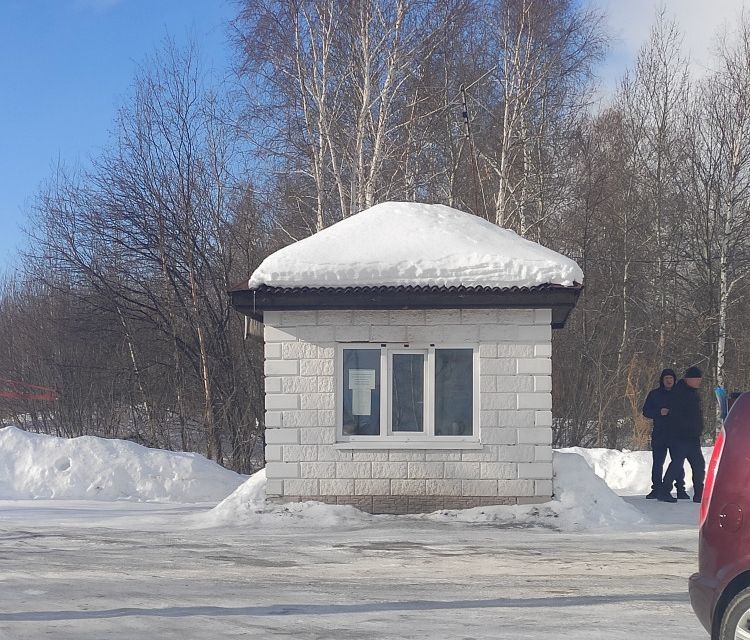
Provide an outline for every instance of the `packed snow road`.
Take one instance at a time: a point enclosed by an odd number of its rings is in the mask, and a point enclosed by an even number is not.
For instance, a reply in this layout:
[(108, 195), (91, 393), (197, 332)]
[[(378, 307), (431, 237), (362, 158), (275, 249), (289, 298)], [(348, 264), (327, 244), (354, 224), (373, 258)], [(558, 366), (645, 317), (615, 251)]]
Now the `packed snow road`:
[(691, 612), (687, 594), (687, 577), (696, 567), (696, 504), (655, 505), (639, 497), (627, 500), (660, 524), (629, 531), (563, 533), (547, 529), (389, 517), (347, 522), (334, 526), (251, 526), (193, 527), (194, 514), (208, 507), (127, 503), (48, 501), (0, 501), (0, 639), (5, 640), (52, 638), (57, 640), (251, 638), (366, 639), (410, 638), (449, 639), (546, 638), (585, 639), (655, 637), (684, 640), (708, 638)]

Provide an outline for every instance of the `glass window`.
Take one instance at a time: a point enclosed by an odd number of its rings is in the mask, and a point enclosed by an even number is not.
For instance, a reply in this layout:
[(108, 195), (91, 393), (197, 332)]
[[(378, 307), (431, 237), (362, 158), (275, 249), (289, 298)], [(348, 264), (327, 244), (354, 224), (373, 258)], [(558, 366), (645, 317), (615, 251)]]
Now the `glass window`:
[(473, 436), (473, 349), (435, 349), (435, 436)]
[(392, 418), (391, 427), (393, 432), (424, 432), (424, 375), (425, 353), (394, 353), (392, 357), (392, 379), (391, 396)]
[(343, 349), (343, 434), (348, 435), (380, 435), (380, 369), (381, 353), (380, 349)]
[(339, 435), (345, 439), (361, 437), (390, 437), (395, 440), (444, 439), (452, 437), (474, 440), (479, 436), (478, 426), (474, 428), (478, 374), (475, 368), (476, 353), (474, 348), (438, 348), (419, 345), (378, 345), (349, 343), (340, 345), (341, 371), (337, 401), (341, 420)]

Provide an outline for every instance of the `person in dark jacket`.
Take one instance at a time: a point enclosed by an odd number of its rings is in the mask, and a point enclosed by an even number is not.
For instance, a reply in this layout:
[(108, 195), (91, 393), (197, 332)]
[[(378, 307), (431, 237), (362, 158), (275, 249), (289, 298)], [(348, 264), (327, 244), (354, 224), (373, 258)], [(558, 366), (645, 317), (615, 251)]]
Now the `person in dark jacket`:
[(683, 467), (686, 458), (690, 464), (692, 472), (694, 489), (693, 502), (701, 502), (705, 472), (705, 462), (701, 450), (700, 441), (704, 426), (699, 390), (702, 380), (702, 374), (699, 368), (693, 366), (686, 371), (684, 377), (676, 384), (672, 394), (668, 421), (670, 444), (670, 455), (672, 459), (664, 477), (663, 490), (658, 497), (660, 501), (677, 502), (668, 490)]
[[(667, 368), (662, 371), (659, 380), (659, 387), (650, 391), (645, 401), (642, 411), (643, 415), (653, 421), (653, 426), (651, 436), (652, 464), (651, 481), (652, 479), (651, 490), (646, 499), (656, 499), (662, 488), (662, 479), (666, 457), (669, 446), (669, 413), (670, 399), (677, 377), (673, 369)], [(684, 477), (684, 468), (675, 480), (678, 499), (689, 499), (689, 495), (685, 492)], [(671, 492), (671, 484), (666, 492)]]

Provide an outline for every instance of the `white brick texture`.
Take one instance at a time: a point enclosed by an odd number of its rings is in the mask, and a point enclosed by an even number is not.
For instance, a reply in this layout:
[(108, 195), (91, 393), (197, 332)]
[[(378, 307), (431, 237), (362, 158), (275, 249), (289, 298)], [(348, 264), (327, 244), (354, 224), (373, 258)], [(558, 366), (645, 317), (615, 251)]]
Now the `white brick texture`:
[(518, 497), (535, 496), (535, 480), (522, 479), (520, 480), (504, 480), (498, 481), (498, 496), (516, 496)]
[(480, 479), (516, 479), (518, 476), (518, 465), (513, 463), (482, 462), (480, 465)]
[(517, 337), (520, 342), (534, 342), (551, 341), (551, 325), (535, 325), (533, 326), (519, 326)]
[(282, 356), (282, 343), (265, 343), (264, 354), (266, 359), (280, 359)]
[(552, 426), (552, 411), (535, 411), (535, 426), (539, 427)]
[(461, 496), (462, 485), (461, 480), (439, 479), (427, 479), (425, 485), (425, 491), (426, 495), (457, 496)]
[(368, 462), (338, 462), (336, 465), (336, 473), (338, 478), (372, 478), (371, 465), (372, 463)]
[(392, 479), (390, 482), (392, 495), (426, 495), (426, 481), (421, 479)]
[(333, 359), (304, 359), (299, 361), (299, 373), (303, 376), (334, 376), (334, 363)]
[(407, 326), (407, 342), (436, 343), (450, 343), (477, 342), (479, 330), (477, 325), (437, 325), (429, 324), (424, 326)]
[(319, 481), (320, 493), (322, 495), (354, 495), (354, 479), (322, 479)]
[(535, 491), (536, 496), (544, 497), (548, 497), (552, 496), (553, 492), (553, 484), (552, 480), (543, 479), (534, 481)]
[(286, 393), (304, 394), (318, 391), (318, 378), (311, 376), (288, 376), (283, 378), (279, 378), (282, 382), (282, 387), (279, 391)]
[(462, 491), (464, 496), (494, 496), (498, 495), (498, 481), (484, 479), (482, 480), (462, 480)]
[(319, 480), (310, 478), (311, 479), (288, 479), (284, 481), (285, 492), (287, 495), (306, 496), (314, 496), (319, 495)]
[(371, 469), (373, 478), (382, 478), (405, 479), (408, 477), (408, 462), (373, 462)]
[(393, 310), (389, 312), (389, 324), (396, 325), (404, 325), (408, 326), (415, 325), (426, 325), (426, 312), (423, 310)]
[(552, 357), (552, 347), (550, 343), (546, 343), (544, 344), (538, 344), (534, 346), (534, 356), (539, 357)]
[(355, 479), (354, 481), (355, 495), (388, 495), (390, 492), (390, 479)]
[(519, 393), (517, 397), (519, 410), (524, 409), (551, 409), (552, 405), (552, 398), (551, 393), (547, 392), (541, 393)]
[[(484, 410), (509, 410), (517, 408), (518, 400), (523, 394), (503, 393), (488, 393), (481, 394), (481, 408)], [(519, 406), (518, 408), (523, 408)]]
[(281, 325), (282, 321), (282, 315), (280, 311), (264, 311), (263, 314), (263, 321), (265, 325), (276, 326)]
[(548, 427), (536, 427), (534, 428), (518, 429), (518, 444), (550, 445), (552, 441), (552, 429)]
[(267, 409), (270, 410), (297, 409), (299, 405), (300, 397), (298, 394), (266, 394), (265, 403)]
[(547, 479), (552, 477), (552, 462), (536, 462), (534, 463), (518, 463), (518, 477), (521, 479)]
[(376, 325), (370, 327), (370, 340), (375, 343), (391, 342), (404, 343), (407, 339), (407, 330), (406, 326), (382, 326)]
[(277, 462), (268, 462), (266, 465), (266, 470), (267, 478), (274, 479), (299, 478), (299, 466), (297, 463)]
[(281, 329), (269, 325), (265, 325), (264, 330), (264, 339), (265, 343), (292, 341), (296, 341), (297, 337)]
[(357, 325), (352, 325), (350, 326), (337, 326), (335, 329), (335, 340), (342, 342), (367, 342), (370, 338), (370, 327)]
[[(448, 309), (444, 310), (368, 310), (264, 312), (264, 348), (267, 493), (270, 497), (303, 499), (308, 496), (402, 496), (419, 503), (421, 497), (515, 498), (520, 501), (542, 500), (552, 495), (551, 311), (547, 309)], [(382, 449), (358, 449), (337, 445), (338, 345), (354, 342), (399, 347), (407, 344), (415, 348), (467, 345), (479, 349), (479, 424), (476, 429), (482, 448), (460, 449), (402, 449), (390, 442)]]
[(283, 480), (266, 480), (266, 495), (272, 497), (280, 497), (284, 495), (283, 488)]
[(299, 444), (326, 445), (333, 445), (336, 441), (336, 434), (335, 427), (309, 427), (299, 429)]
[(308, 325), (314, 325), (318, 324), (318, 313), (315, 311), (284, 311), (281, 315), (281, 326), (290, 327), (294, 327)]
[(298, 374), (299, 366), (298, 361), (294, 360), (266, 360), (264, 363), (264, 372), (266, 376), (295, 376)]
[(286, 462), (316, 461), (318, 457), (318, 445), (297, 445), (291, 444), (289, 445), (283, 445), (283, 460)]
[[(282, 383), (283, 379), (280, 377), (268, 377), (268, 375), (265, 379), (265, 391), (268, 393), (282, 393)], [(294, 380), (298, 378), (288, 378), (288, 380)]]
[(517, 441), (517, 430), (514, 428), (487, 428), (482, 430), (482, 441), (487, 444), (500, 445), (514, 445)]
[(302, 478), (324, 478), (326, 479), (335, 478), (335, 472), (336, 470), (334, 462), (300, 462), (300, 474)]
[(269, 428), (282, 427), (282, 411), (265, 411), (265, 425), (267, 429)]
[(299, 441), (300, 430), (295, 428), (267, 428), (265, 432), (265, 438), (266, 444), (276, 444), (280, 445), (285, 444), (297, 444)]
[(408, 462), (408, 477), (413, 479), (432, 478), (444, 478), (444, 462)]
[(528, 359), (524, 358), (517, 361), (518, 366), (517, 373), (520, 374), (524, 374), (551, 375), (552, 369), (552, 363), (550, 358), (532, 358)]
[(273, 462), (282, 461), (282, 446), (278, 445), (266, 444), (265, 451), (265, 461), (268, 462), (275, 461)]
[(306, 342), (319, 344), (324, 343), (330, 343), (334, 341), (335, 331), (334, 326), (306, 326), (302, 327), (297, 327), (295, 330), (297, 337), (301, 340)]

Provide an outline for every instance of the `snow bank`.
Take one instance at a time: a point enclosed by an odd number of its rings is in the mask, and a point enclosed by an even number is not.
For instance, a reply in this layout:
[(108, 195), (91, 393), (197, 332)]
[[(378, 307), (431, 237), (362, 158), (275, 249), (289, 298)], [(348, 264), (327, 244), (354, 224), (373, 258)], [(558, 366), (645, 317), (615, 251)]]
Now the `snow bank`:
[(581, 456), (571, 453), (562, 453), (555, 451), (553, 457), (555, 499), (546, 503), (533, 505), (476, 507), (472, 509), (453, 511), (440, 511), (428, 516), (432, 520), (451, 520), (463, 522), (482, 522), (508, 526), (541, 526), (567, 531), (576, 531), (614, 528), (618, 529), (629, 528), (644, 523), (644, 515), (613, 492), (601, 478), (594, 474), (591, 468)]
[[(194, 518), (191, 523), (199, 527), (233, 524), (255, 527), (313, 526), (317, 527), (366, 526), (375, 519), (397, 516), (372, 516), (349, 506), (337, 506), (311, 502), (268, 505), (265, 498), (265, 469), (248, 478), (227, 470), (197, 454), (150, 449), (131, 442), (90, 437), (67, 439), (31, 433), (12, 427), (0, 428), (0, 500), (49, 499), (79, 500), (83, 499), (186, 503), (222, 501), (213, 509)], [(617, 495), (644, 495), (650, 488), (651, 453), (646, 451), (571, 448), (553, 452), (555, 499), (540, 505), (495, 506), (399, 517), (468, 522), (481, 522), (512, 526), (544, 526), (566, 531), (608, 528), (628, 528), (644, 521), (644, 515)], [(704, 457), (710, 458), (711, 448), (704, 448)], [(688, 468), (686, 479), (689, 489), (691, 476)]]
[(212, 509), (212, 515), (218, 523), (238, 518), (245, 519), (263, 511), (265, 507), (266, 489), (266, 470), (262, 469), (251, 476), (232, 493)]
[(596, 476), (583, 458), (577, 454), (555, 452), (553, 458), (556, 499), (545, 504), (518, 506), (493, 506), (462, 510), (446, 510), (424, 515), (390, 516), (372, 516), (349, 506), (334, 506), (314, 502), (290, 503), (283, 505), (265, 504), (265, 471), (257, 472), (231, 495), (209, 512), (196, 517), (193, 521), (197, 526), (219, 526), (233, 523), (258, 527), (269, 525), (283, 526), (297, 524), (303, 526), (323, 527), (364, 525), (376, 518), (424, 518), (439, 521), (490, 523), (506, 526), (542, 526), (568, 531), (608, 528), (629, 528), (644, 521), (643, 514), (616, 495), (601, 478)]
[[(589, 449), (577, 447), (572, 447), (559, 450), (563, 452), (574, 453), (582, 456), (597, 475), (604, 480), (611, 489), (619, 495), (646, 495), (651, 489), (651, 474), (652, 456), (650, 451), (624, 451), (601, 448), (595, 448)], [(685, 478), (687, 490), (692, 488), (692, 476), (689, 464), (685, 463)], [(709, 462), (712, 451), (712, 447), (703, 448), (704, 459)], [(664, 470), (670, 460), (668, 455)]]
[(174, 452), (147, 448), (131, 442), (86, 436), (72, 439), (68, 439), (26, 432), (14, 427), (0, 428), (0, 499), (80, 499), (154, 501), (191, 503), (222, 500), (247, 478), (228, 470), (198, 454)]
[(364, 523), (375, 517), (350, 506), (340, 505), (329, 505), (312, 501), (279, 505), (265, 504), (266, 474), (264, 469), (252, 476), (223, 501), (206, 513), (195, 516), (192, 521), (196, 526), (206, 527), (236, 524), (253, 527), (298, 525), (305, 526), (331, 527)]
[(282, 287), (413, 286), (458, 286), (523, 287), (549, 283), (570, 286), (583, 281), (583, 272), (573, 260), (478, 217), (446, 206), (417, 203), (387, 202), (372, 207), (278, 251), (264, 260), (250, 278), (250, 289), (263, 285)]

